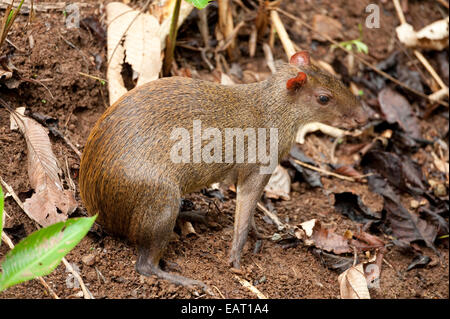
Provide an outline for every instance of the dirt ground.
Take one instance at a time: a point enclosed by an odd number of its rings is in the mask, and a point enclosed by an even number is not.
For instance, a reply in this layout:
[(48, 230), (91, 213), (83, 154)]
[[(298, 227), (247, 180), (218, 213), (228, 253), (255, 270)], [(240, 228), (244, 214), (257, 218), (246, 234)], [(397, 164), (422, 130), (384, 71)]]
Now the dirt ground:
[[(108, 104), (107, 86), (94, 79), (82, 76), (79, 71), (106, 79), (106, 46), (85, 28), (66, 30), (62, 11), (38, 12), (33, 21), (24, 28), (29, 16), (20, 15), (8, 38), (17, 47), (11, 60), (24, 78), (37, 79), (44, 85), (24, 80), (17, 88), (9, 89), (4, 86), (0, 88), (0, 96), (14, 107), (25, 106), (30, 112), (39, 112), (57, 119), (62, 131), (81, 151), (91, 129)], [(235, 194), (229, 190), (224, 190), (224, 202), (197, 193), (189, 196), (197, 209), (207, 212), (215, 223), (216, 228), (194, 223), (197, 234), (186, 237), (176, 234), (164, 257), (173, 271), (209, 284), (216, 294), (215, 298), (257, 298), (254, 294), (238, 282), (234, 273), (230, 271), (227, 261), (232, 235)], [(135, 270), (136, 249), (122, 240), (108, 236), (96, 231), (88, 234), (66, 257), (78, 269), (88, 288), (95, 298), (201, 298), (210, 298), (201, 292), (174, 285), (162, 280), (140, 276)], [(301, 244), (286, 249), (268, 239), (263, 241), (258, 253), (253, 252), (257, 239), (251, 235), (243, 251), (241, 277), (252, 283), (269, 298), (339, 298), (338, 273), (325, 267), (320, 259), (312, 253), (312, 249)], [(441, 258), (424, 245), (419, 246), (433, 260), (428, 266), (405, 271), (413, 258), (395, 246), (389, 246), (382, 269), (380, 287), (369, 290), (372, 298), (449, 298), (448, 239), (435, 242)], [(369, 192), (367, 184), (350, 182), (334, 178), (322, 177), (323, 188), (311, 188), (304, 182), (294, 183), (290, 201), (271, 201), (280, 218), (296, 225), (315, 217), (341, 234), (348, 230), (357, 231), (359, 225), (334, 210), (334, 192), (350, 191), (361, 196), (365, 204), (373, 210), (380, 211), (382, 207), (381, 196)], [(324, 13), (342, 22), (343, 39), (358, 38), (358, 23), (363, 23), (365, 7), (371, 2), (379, 3), (382, 7), (382, 28), (363, 32), (363, 40), (370, 48), (369, 60), (376, 63), (387, 58), (395, 45), (394, 30), (398, 22), (392, 3), (382, 4), (378, 1), (359, 1), (329, 0), (317, 1), (298, 0), (284, 2), (282, 8), (309, 21), (315, 13)], [(9, 113), (0, 107), (0, 175), (18, 194), (22, 202), (32, 194), (27, 173), (27, 147), (21, 132), (10, 130)], [(292, 39), (302, 48), (312, 48), (313, 57), (332, 63), (346, 58), (342, 52), (330, 53), (328, 43), (314, 41), (310, 31), (282, 17)], [(5, 201), (5, 208), (9, 216), (6, 220), (5, 231), (16, 242), (35, 230), (35, 226), (9, 196)], [(418, 29), (448, 14), (434, 1), (409, 1), (408, 20)], [(80, 289), (63, 266), (44, 278), (60, 298), (80, 298)], [(51, 298), (38, 281), (29, 281), (0, 292), (0, 298)], [(60, 163), (66, 163), (77, 187), (80, 159), (60, 138), (51, 137), (53, 149)], [(426, 136), (441, 136), (448, 128), (448, 119), (443, 114), (447, 111), (438, 111), (420, 123)], [(309, 136), (302, 148), (308, 156), (319, 160), (321, 150), (332, 145), (332, 138), (318, 134)], [(175, 57), (181, 66), (207, 72), (199, 57), (188, 58), (199, 53), (179, 48)], [(243, 68), (269, 75), (260, 46), (256, 58), (252, 61), (245, 54), (239, 62)], [(91, 16), (102, 17), (105, 2), (89, 1), (89, 6), (81, 9), (82, 18)], [(256, 212), (256, 224), (262, 233), (269, 236), (276, 232), (276, 227), (264, 221), (262, 213)], [(179, 40), (198, 36), (188, 25), (180, 29)], [(280, 43), (276, 41), (275, 58), (284, 58), (284, 53)], [(74, 216), (85, 215), (78, 191), (76, 197), (80, 207)], [(103, 61), (99, 70), (95, 67), (94, 55), (100, 56)], [(9, 249), (3, 244), (0, 248), (0, 259)], [(81, 260), (87, 256), (93, 256), (93, 262), (85, 263)], [(345, 154), (338, 152), (339, 161), (345, 162)], [(2, 55), (12, 48), (5, 44)], [(402, 193), (402, 199), (406, 202), (411, 198)], [(30, 47), (30, 36), (34, 39), (34, 48)], [(389, 238), (383, 234), (378, 235), (387, 242)]]

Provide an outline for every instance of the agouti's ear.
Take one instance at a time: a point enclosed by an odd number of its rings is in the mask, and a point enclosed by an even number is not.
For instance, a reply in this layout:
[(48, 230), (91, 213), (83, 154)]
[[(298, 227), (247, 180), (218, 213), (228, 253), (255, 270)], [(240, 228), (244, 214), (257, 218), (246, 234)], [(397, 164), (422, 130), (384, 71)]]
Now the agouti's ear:
[(307, 81), (307, 75), (303, 72), (299, 72), (296, 77), (289, 79), (286, 84), (288, 90), (290, 91), (294, 91), (300, 89)]
[(308, 52), (309, 51), (300, 51), (296, 53), (290, 58), (290, 64), (296, 66), (300, 67), (303, 66), (310, 66), (310, 56)]

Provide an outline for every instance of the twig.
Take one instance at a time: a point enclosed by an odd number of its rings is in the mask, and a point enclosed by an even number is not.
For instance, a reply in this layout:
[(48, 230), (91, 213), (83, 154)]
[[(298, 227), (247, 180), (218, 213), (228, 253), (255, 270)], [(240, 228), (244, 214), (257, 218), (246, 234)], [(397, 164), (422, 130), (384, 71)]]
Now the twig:
[(266, 43), (263, 44), (263, 49), (265, 56), (266, 63), (272, 73), (272, 74), (276, 73), (276, 67), (275, 69), (274, 59), (272, 51), (270, 47), (271, 46)]
[(67, 270), (72, 273), (72, 275), (76, 278), (79, 283), (82, 290), (83, 291), (84, 299), (95, 299), (88, 289), (86, 287), (81, 277), (78, 273), (79, 272), (75, 271), (68, 261), (63, 257), (62, 260)]
[(359, 61), (372, 70), (377, 73), (388, 79), (394, 83), (415, 94), (416, 95), (426, 99), (432, 102), (436, 102), (447, 107), (448, 107), (448, 103), (440, 100), (438, 101), (432, 100), (429, 96), (414, 89), (410, 87), (381, 70), (380, 70), (373, 65), (372, 64), (350, 50), (348, 50), (340, 45), (339, 43), (335, 41), (325, 34), (315, 30), (312, 26), (307, 23), (300, 18), (285, 11), (279, 8), (275, 9), (284, 15), (289, 18), (298, 22), (312, 31), (315, 32), (323, 37), (328, 41), (332, 43), (342, 50), (352, 55)]
[(280, 220), (277, 215), (269, 211), (264, 205), (259, 202), (257, 204), (257, 208), (261, 210), (266, 216), (270, 218), (277, 228), (280, 231), (284, 229), (289, 228), (289, 225), (282, 222)]
[(248, 289), (255, 294), (260, 299), (267, 299), (267, 297), (255, 287), (250, 283), (246, 280), (239, 277), (240, 276), (235, 275), (235, 277), (239, 282), (241, 285)]
[(270, 13), (271, 20), (274, 27), (282, 43), (283, 47), (288, 59), (289, 60), (291, 56), (295, 54), (296, 52), (293, 44), (289, 37), (289, 36), (281, 20), (277, 11), (273, 9)]
[(353, 182), (357, 181), (355, 180), (357, 179), (361, 179), (366, 177), (370, 175), (369, 174), (352, 177), (350, 177), (331, 172), (308, 164), (296, 159), (293, 159), (296, 163), (307, 168), (321, 173), (327, 175), (335, 177), (341, 179)]
[(212, 285), (213, 288), (215, 288), (221, 297), (222, 299), (226, 299), (222, 293), (216, 286)]
[(204, 44), (204, 46), (207, 50), (209, 47), (209, 32), (207, 19), (208, 7), (206, 7), (203, 9), (198, 11), (198, 13), (199, 19), (197, 23), (202, 37)]
[(430, 74), (436, 81), (441, 88), (440, 90), (432, 94), (432, 95), (436, 93), (440, 92), (439, 95), (435, 96), (435, 98), (438, 97), (446, 92), (448, 97), (449, 93), (449, 89), (433, 68), (429, 63), (427, 59), (422, 55), (422, 53), (417, 50), (414, 50), (414, 53), (418, 59), (424, 66)]
[(80, 72), (78, 72), (80, 75), (91, 78), (95, 80), (97, 80), (101, 82), (101, 83), (103, 82), (107, 83), (105, 82), (109, 82), (105, 79), (103, 79), (99, 77), (91, 75), (86, 73)]
[(232, 45), (233, 41), (237, 34), (240, 28), (245, 25), (245, 21), (241, 21), (232, 31), (223, 44), (219, 47), (215, 49), (215, 53), (226, 50)]
[(228, 55), (232, 60), (234, 57), (234, 51), (236, 44), (234, 40), (235, 36), (235, 31), (232, 14), (232, 2), (228, 0), (218, 0), (218, 4), (219, 24), (218, 22), (219, 29), (225, 39), (228, 39), (224, 42), (229, 42), (224, 49), (228, 49)]
[[(0, 175), (0, 182), (6, 190), (13, 198), (22, 210), (25, 211), (23, 204), (11, 186), (4, 181)], [(33, 220), (33, 222), (35, 222), (37, 227), (38, 227), (37, 223)], [(32, 218), (29, 216), (28, 216), (28, 217)]]
[[(422, 54), (422, 53), (417, 50), (413, 51), (417, 58), (423, 65), (435, 80), (441, 88), (441, 89), (429, 96), (429, 99), (436, 101), (441, 98), (449, 95), (449, 89), (433, 68)], [(402, 25), (407, 23), (402, 9), (400, 4), (398, 0), (393, 0), (396, 12), (401, 24)]]
[(50, 95), (51, 98), (54, 99), (54, 97), (52, 93), (49, 88), (40, 81), (40, 80), (28, 78), (22, 77), (19, 75), (21, 80), (25, 81), (26, 82), (36, 83), (40, 85), (45, 88)]
[[(45, 3), (39, 4), (41, 3), (33, 3), (33, 7), (30, 3), (24, 2), (20, 11), (20, 13), (29, 13), (32, 7), (34, 11), (42, 12), (46, 12), (52, 10), (60, 11), (64, 11), (66, 7), (69, 3), (65, 2)], [(80, 2), (70, 3), (79, 7), (79, 8), (92, 7), (94, 4)], [(11, 0), (0, 0), (0, 9), (6, 9), (11, 2)], [(12, 7), (16, 9), (20, 2), (16, 2)]]

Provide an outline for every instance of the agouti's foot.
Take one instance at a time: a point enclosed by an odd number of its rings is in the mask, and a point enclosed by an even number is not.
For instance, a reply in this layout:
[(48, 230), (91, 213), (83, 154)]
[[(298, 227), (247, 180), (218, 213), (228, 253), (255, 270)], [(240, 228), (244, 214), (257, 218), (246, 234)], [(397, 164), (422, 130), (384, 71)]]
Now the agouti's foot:
[(160, 278), (167, 280), (177, 285), (181, 285), (186, 287), (190, 287), (197, 286), (202, 288), (204, 292), (210, 295), (214, 296), (214, 294), (210, 288), (204, 283), (200, 281), (192, 279), (179, 275), (174, 274), (164, 271), (158, 267), (151, 266), (147, 264), (136, 263), (136, 269), (141, 275), (148, 276), (155, 275)]
[(230, 257), (229, 258), (229, 265), (233, 268), (237, 270), (241, 269), (240, 268), (240, 257), (236, 254), (231, 253)]

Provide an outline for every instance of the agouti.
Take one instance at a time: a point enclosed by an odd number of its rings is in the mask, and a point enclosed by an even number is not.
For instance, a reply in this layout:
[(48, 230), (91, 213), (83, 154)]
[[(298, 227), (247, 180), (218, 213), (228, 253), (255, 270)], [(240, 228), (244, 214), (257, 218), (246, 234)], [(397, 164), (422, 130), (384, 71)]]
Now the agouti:
[[(235, 183), (237, 192), (234, 232), (229, 261), (234, 268), (240, 268), (240, 256), (249, 231), (249, 222), (271, 173), (280, 159), (287, 155), (294, 141), (299, 127), (310, 122), (337, 123), (355, 126), (367, 120), (359, 102), (339, 80), (311, 64), (308, 52), (302, 51), (292, 56), (289, 63), (279, 63), (275, 74), (267, 80), (253, 84), (226, 86), (210, 82), (179, 77), (163, 78), (135, 88), (123, 96), (102, 115), (92, 130), (85, 146), (80, 169), (80, 186), (81, 196), (90, 215), (98, 214), (98, 222), (111, 234), (127, 238), (138, 246), (137, 272), (144, 275), (154, 275), (178, 284), (205, 286), (202, 282), (164, 271), (160, 268), (159, 263), (174, 228), (183, 194), (197, 191), (213, 183), (226, 180)], [(257, 132), (258, 144), (250, 130), (245, 131), (244, 147), (248, 148), (243, 157), (239, 154), (227, 156), (227, 141), (223, 142), (227, 129), (245, 130), (252, 127)], [(266, 156), (268, 150), (276, 150), (275, 163), (270, 164), (260, 156), (250, 155), (250, 147), (257, 145)], [(188, 133), (188, 140), (174, 141), (174, 135)], [(206, 132), (199, 136), (194, 127), (200, 123)], [(215, 147), (204, 148), (214, 139)], [(237, 153), (239, 138), (235, 136)]]

